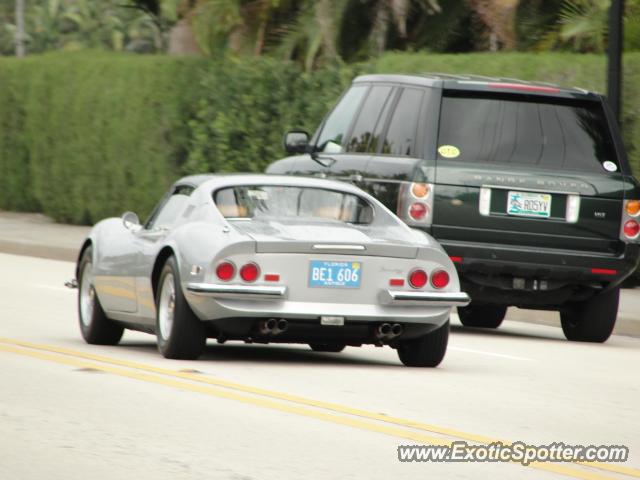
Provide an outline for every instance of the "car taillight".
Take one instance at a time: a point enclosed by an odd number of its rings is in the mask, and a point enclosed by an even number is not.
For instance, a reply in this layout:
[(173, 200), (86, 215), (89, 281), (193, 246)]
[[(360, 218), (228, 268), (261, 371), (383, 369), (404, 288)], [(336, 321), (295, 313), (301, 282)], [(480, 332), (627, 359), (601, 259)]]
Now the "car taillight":
[(240, 272), (240, 277), (246, 282), (253, 282), (257, 280), (260, 274), (260, 271), (258, 265), (254, 263), (247, 263), (241, 267)]
[(416, 289), (423, 288), (427, 284), (428, 278), (427, 274), (424, 270), (416, 269), (409, 273), (408, 281), (411, 287)]
[(640, 224), (636, 220), (632, 219), (624, 223), (623, 231), (626, 237), (631, 240), (635, 240), (639, 236), (640, 232)]
[(632, 217), (637, 217), (640, 213), (640, 200), (630, 200), (625, 202), (625, 210), (628, 215)]
[(445, 287), (449, 284), (450, 278), (448, 272), (441, 270), (439, 270), (431, 273), (431, 285), (437, 289), (441, 289)]
[(425, 199), (428, 195), (430, 191), (430, 187), (429, 184), (423, 183), (411, 183), (411, 193), (415, 198), (420, 199)]
[(625, 242), (633, 242), (635, 243), (640, 242), (640, 217), (640, 200), (632, 199), (634, 200), (625, 200), (623, 206), (621, 226), (620, 235), (620, 239)]
[(408, 211), (409, 215), (413, 220), (420, 221), (424, 219), (428, 212), (428, 207), (424, 203), (418, 202), (414, 202), (416, 203), (411, 204)]
[(233, 263), (226, 261), (219, 263), (216, 269), (216, 274), (219, 279), (223, 281), (229, 281), (234, 277), (235, 273), (235, 267)]
[(398, 216), (410, 226), (419, 226), (426, 227), (432, 224), (434, 198), (433, 184), (418, 182), (401, 182), (398, 195), (397, 212)]

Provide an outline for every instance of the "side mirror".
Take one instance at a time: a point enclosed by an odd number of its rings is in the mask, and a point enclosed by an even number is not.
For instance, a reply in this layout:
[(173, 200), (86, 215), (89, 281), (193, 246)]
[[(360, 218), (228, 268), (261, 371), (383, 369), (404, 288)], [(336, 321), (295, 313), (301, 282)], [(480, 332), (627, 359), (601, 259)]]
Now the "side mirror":
[(309, 135), (306, 131), (297, 130), (286, 133), (284, 140), (284, 147), (286, 152), (290, 154), (296, 154), (307, 153), (309, 150)]
[(122, 221), (125, 228), (135, 233), (135, 232), (139, 231), (142, 227), (140, 224), (139, 218), (136, 213), (130, 211), (126, 211), (122, 216)]

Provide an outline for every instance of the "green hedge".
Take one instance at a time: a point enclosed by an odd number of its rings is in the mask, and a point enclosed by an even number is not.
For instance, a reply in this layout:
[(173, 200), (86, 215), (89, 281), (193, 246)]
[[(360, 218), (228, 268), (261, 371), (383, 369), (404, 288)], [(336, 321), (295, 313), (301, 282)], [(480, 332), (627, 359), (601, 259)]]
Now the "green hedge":
[[(215, 61), (202, 59), (85, 52), (36, 56), (25, 59), (0, 58), (0, 209), (41, 211), (63, 222), (88, 223), (131, 209), (144, 216), (170, 182), (182, 174), (206, 171), (261, 171), (270, 162), (282, 156), (282, 132), (296, 126), (312, 131), (353, 76), (366, 72), (465, 72), (550, 81), (564, 85), (573, 85), (603, 91), (606, 61), (600, 56), (560, 54), (469, 54), (465, 55), (389, 54), (372, 64), (331, 68), (309, 74), (301, 72), (297, 66), (267, 58)], [(639, 76), (640, 54), (629, 54), (625, 59), (625, 137), (637, 173), (640, 169), (640, 153), (633, 142), (640, 143), (640, 86), (632, 80)]]
[(0, 208), (42, 211), (60, 221), (76, 223), (90, 223), (127, 209), (147, 212), (169, 182), (179, 175), (187, 156), (187, 146), (190, 133), (186, 120), (193, 116), (192, 109), (199, 90), (202, 62), (194, 59), (170, 59), (158, 56), (113, 55), (97, 53), (56, 54), (24, 59), (1, 59), (0, 67)]
[(283, 132), (293, 128), (305, 128), (312, 132), (322, 118), (354, 76), (355, 69), (347, 67), (322, 70), (312, 74), (304, 73), (293, 63), (284, 63), (265, 58), (259, 58), (248, 61), (229, 60), (210, 64), (201, 80), (202, 89), (195, 116), (190, 123), (192, 133), (187, 172), (200, 172), (204, 171), (223, 172), (247, 171), (260, 172), (271, 162), (284, 154), (282, 146)]

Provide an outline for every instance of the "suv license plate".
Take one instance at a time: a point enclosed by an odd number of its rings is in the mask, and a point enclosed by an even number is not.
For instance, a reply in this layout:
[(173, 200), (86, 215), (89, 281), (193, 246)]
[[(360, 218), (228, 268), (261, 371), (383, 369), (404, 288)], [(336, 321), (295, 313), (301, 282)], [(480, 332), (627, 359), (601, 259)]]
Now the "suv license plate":
[(347, 262), (343, 261), (330, 261), (310, 260), (309, 283), (310, 287), (356, 288), (360, 288), (362, 266), (361, 262), (351, 261)]
[(507, 202), (507, 214), (512, 215), (543, 218), (549, 218), (551, 211), (551, 194), (509, 191)]

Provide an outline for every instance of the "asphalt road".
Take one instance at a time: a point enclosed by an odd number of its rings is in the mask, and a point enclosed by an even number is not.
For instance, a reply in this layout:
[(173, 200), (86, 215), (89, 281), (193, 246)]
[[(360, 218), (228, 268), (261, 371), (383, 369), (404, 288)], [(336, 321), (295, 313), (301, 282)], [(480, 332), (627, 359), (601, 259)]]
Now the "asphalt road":
[[(206, 479), (255, 480), (269, 479), (580, 478), (640, 478), (640, 339), (615, 335), (604, 346), (565, 342), (559, 328), (508, 321), (495, 332), (464, 330), (454, 318), (448, 355), (438, 369), (412, 369), (401, 366), (394, 351), (387, 348), (348, 348), (341, 354), (315, 353), (302, 346), (266, 346), (210, 343), (203, 358), (196, 362), (163, 360), (156, 350), (154, 337), (128, 331), (119, 347), (104, 347), (84, 345), (78, 330), (75, 309), (76, 293), (61, 286), (73, 274), (73, 263), (0, 254), (0, 475), (0, 479)], [(488, 443), (497, 439), (530, 443), (603, 444), (627, 445), (631, 451), (630, 461), (623, 464), (538, 464), (527, 467), (505, 463), (399, 463), (396, 447), (406, 444), (447, 444), (457, 439)]]

